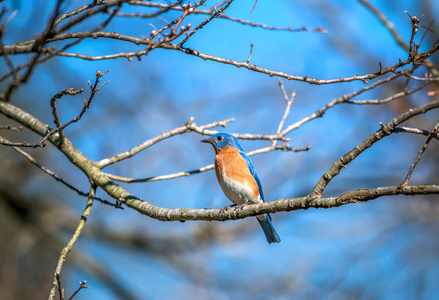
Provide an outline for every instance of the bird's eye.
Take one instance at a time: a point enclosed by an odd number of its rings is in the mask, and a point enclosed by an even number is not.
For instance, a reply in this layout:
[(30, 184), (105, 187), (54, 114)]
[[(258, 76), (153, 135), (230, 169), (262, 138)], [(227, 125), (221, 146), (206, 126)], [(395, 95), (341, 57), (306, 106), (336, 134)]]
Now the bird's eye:
[(219, 141), (220, 141), (224, 138), (222, 136), (218, 136), (217, 139)]

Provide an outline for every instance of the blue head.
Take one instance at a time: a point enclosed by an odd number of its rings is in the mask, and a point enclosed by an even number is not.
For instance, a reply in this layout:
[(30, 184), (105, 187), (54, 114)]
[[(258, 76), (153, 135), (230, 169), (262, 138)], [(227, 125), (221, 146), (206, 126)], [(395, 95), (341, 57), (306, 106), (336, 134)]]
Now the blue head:
[(228, 133), (224, 133), (220, 132), (211, 136), (210, 138), (201, 140), (201, 142), (210, 143), (214, 148), (216, 152), (219, 149), (223, 149), (227, 147), (232, 147), (236, 148), (240, 151), (244, 151), (236, 138), (232, 135)]

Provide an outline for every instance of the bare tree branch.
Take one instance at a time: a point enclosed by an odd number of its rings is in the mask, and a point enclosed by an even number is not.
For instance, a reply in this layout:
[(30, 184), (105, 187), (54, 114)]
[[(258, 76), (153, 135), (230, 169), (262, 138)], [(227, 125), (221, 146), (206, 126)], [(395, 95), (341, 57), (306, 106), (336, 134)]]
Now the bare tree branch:
[[(250, 64), (246, 62), (239, 62), (234, 60), (221, 58), (203, 53), (190, 48), (181, 47), (177, 45), (165, 43), (158, 45), (157, 42), (152, 42), (147, 39), (143, 39), (112, 32), (83, 32), (73, 33), (60, 34), (49, 42), (66, 39), (77, 38), (83, 39), (91, 37), (95, 39), (98, 38), (107, 38), (130, 42), (136, 44), (142, 44), (158, 48), (181, 51), (181, 52), (198, 57), (204, 60), (208, 60), (235, 66), (239, 68), (244, 68), (271, 76), (271, 77), (275, 76), (289, 80), (300, 81), (316, 85), (331, 84), (336, 83), (356, 81), (362, 81), (365, 83), (370, 80), (388, 73), (394, 73), (398, 69), (411, 63), (418, 63), (427, 58), (437, 51), (439, 48), (439, 43), (435, 44), (430, 50), (416, 55), (398, 63), (377, 72), (361, 75), (332, 79), (320, 79), (310, 78), (307, 76), (302, 76), (292, 75), (277, 71), (273, 71)], [(84, 56), (79, 54), (75, 55), (72, 54), (68, 56), (86, 59), (90, 56)], [(9, 49), (7, 45), (2, 52), (8, 52)], [(29, 50), (21, 49), (22, 53), (25, 53)], [(110, 58), (115, 58), (114, 55), (107, 57)], [(16, 48), (14, 52), (18, 53)]]
[(332, 179), (339, 174), (340, 170), (366, 150), (384, 137), (390, 135), (396, 126), (417, 115), (426, 113), (428, 111), (439, 107), (439, 99), (407, 111), (385, 124), (381, 124), (382, 128), (375, 133), (370, 135), (367, 139), (336, 161), (333, 165), (319, 180), (313, 189), (311, 195), (315, 197), (320, 197), (323, 191)]
[(86, 286), (85, 287), (86, 281), (85, 279), (84, 281), (80, 282), (80, 286), (79, 287), (68, 300), (70, 300), (74, 298), (81, 289), (86, 289), (90, 287)]
[(426, 82), (411, 90), (404, 90), (401, 92), (394, 94), (393, 95), (383, 99), (379, 100), (350, 100), (345, 103), (358, 104), (371, 104), (375, 105), (380, 104), (387, 103), (406, 96), (413, 94), (422, 89), (430, 83), (431, 82)]
[(71, 250), (73, 246), (79, 237), (82, 231), (89, 216), (93, 203), (95, 195), (96, 190), (96, 186), (92, 185), (91, 189), (90, 187), (89, 197), (86, 203), (86, 206), (82, 214), (78, 225), (75, 232), (72, 237), (68, 243), (61, 252), (55, 271), (54, 275), (54, 279), (49, 294), (49, 300), (55, 300), (55, 290), (59, 284), (58, 279), (60, 276), (63, 265), (67, 255)]
[[(348, 153), (341, 157), (320, 179), (310, 194), (306, 197), (281, 200), (255, 205), (245, 205), (238, 208), (222, 210), (218, 209), (168, 209), (155, 206), (133, 195), (110, 180), (100, 169), (97, 163), (90, 160), (86, 157), (66, 138), (63, 147), (59, 147), (59, 142), (51, 136), (50, 141), (60, 149), (70, 160), (74, 164), (86, 174), (90, 181), (103, 189), (112, 197), (120, 201), (129, 207), (149, 217), (164, 221), (211, 220), (226, 220), (242, 218), (270, 212), (287, 211), (312, 207), (334, 207), (355, 202), (372, 200), (386, 195), (398, 195), (435, 194), (439, 193), (439, 185), (424, 185), (400, 187), (396, 186), (373, 189), (363, 189), (346, 193), (334, 198), (321, 198), (321, 194), (331, 180), (338, 175), (341, 169), (380, 139), (391, 134), (394, 127), (413, 117), (439, 107), (439, 99), (410, 110), (393, 119), (386, 124), (382, 124), (382, 128), (370, 136)], [(10, 104), (5, 102), (0, 102), (0, 112), (12, 118), (27, 127), (32, 127), (36, 133), (44, 135), (47, 131), (48, 126)]]
[(412, 133), (426, 136), (430, 136), (430, 135), (434, 138), (439, 139), (439, 133), (433, 133), (427, 130), (420, 129), (416, 128), (406, 127), (407, 126), (403, 126), (401, 127), (395, 127), (394, 130), (395, 133), (403, 132), (408, 133)]
[(56, 101), (58, 99), (65, 95), (76, 95), (84, 91), (82, 90), (84, 89), (76, 90), (76, 91), (72, 88), (58, 92), (55, 96), (52, 97), (50, 103), (52, 107), (52, 113), (54, 117), (54, 122), (57, 127), (57, 130), (60, 136), (61, 143), (62, 143), (64, 139), (63, 128), (61, 124), (57, 110)]
[(168, 131), (157, 136), (151, 139), (144, 142), (128, 151), (121, 153), (109, 158), (104, 159), (98, 162), (100, 168), (103, 168), (107, 166), (121, 161), (131, 157), (144, 150), (147, 148), (152, 146), (159, 142), (169, 138), (186, 132), (193, 131), (202, 134), (210, 135), (215, 133), (215, 131), (210, 131), (205, 129), (218, 126), (226, 127), (227, 123), (233, 121), (233, 119), (228, 119), (223, 121), (217, 122), (212, 123), (204, 126), (197, 126), (193, 121), (193, 117), (191, 117), (189, 121), (185, 124), (172, 130)]
[(7, 125), (0, 125), (0, 130), (9, 130), (18, 132), (22, 130), (23, 128), (23, 126), (21, 126), (15, 127), (9, 124)]
[[(207, 25), (221, 19), (256, 28), (281, 31), (312, 31), (322, 33), (327, 31), (320, 27), (315, 29), (271, 26), (227, 15), (234, 0), (219, 0), (212, 6), (205, 8), (207, 1), (190, 2), (179, 0), (157, 2), (130, 0), (94, 0), (89, 4), (64, 12), (64, 0), (56, 0), (41, 30), (33, 39), (7, 45), (3, 44), (15, 33), (7, 32), (9, 21), (17, 21), (5, 6), (0, 10), (0, 56), (4, 57), (4, 69), (0, 77), (3, 88), (0, 98), (0, 113), (18, 123), (19, 127), (0, 125), (0, 129), (8, 130), (13, 139), (0, 137), (0, 145), (10, 146), (42, 171), (81, 196), (87, 196), (87, 203), (73, 235), (65, 246), (54, 233), (46, 238), (57, 242), (57, 252), (62, 248), (51, 282), (49, 299), (54, 299), (57, 292), (61, 300), (65, 298), (61, 277), (61, 271), (68, 254), (81, 234), (90, 213), (94, 199), (120, 209), (124, 205), (150, 218), (163, 221), (222, 221), (239, 219), (262, 214), (313, 208), (331, 208), (351, 203), (364, 202), (387, 196), (402, 195), (428, 195), (439, 194), (439, 184), (409, 184), (410, 178), (432, 139), (439, 139), (439, 123), (417, 126), (432, 130), (402, 126), (408, 121), (412, 124), (420, 119), (422, 114), (438, 112), (439, 99), (419, 102), (423, 104), (405, 111), (386, 123), (379, 123), (381, 127), (333, 163), (311, 188), (304, 192), (305, 197), (281, 199), (256, 205), (245, 205), (220, 209), (165, 208), (154, 205), (147, 199), (141, 199), (126, 188), (118, 185), (117, 181), (129, 183), (168, 180), (200, 173), (213, 169), (213, 164), (190, 170), (143, 178), (122, 177), (104, 172), (104, 168), (134, 157), (144, 150), (161, 142), (181, 134), (213, 135), (218, 126), (225, 127), (235, 119), (228, 119), (203, 125), (196, 125), (192, 116), (185, 124), (142, 141), (134, 142), (136, 146), (123, 152), (115, 151), (110, 157), (93, 160), (83, 153), (81, 148), (70, 140), (65, 128), (80, 120), (103, 85), (99, 86), (101, 77), (105, 75), (97, 70), (94, 84), (88, 82), (92, 93), (77, 116), (64, 124), (57, 106), (61, 97), (65, 95), (76, 95), (84, 90), (67, 89), (48, 96), (53, 117), (49, 116), (49, 120), (35, 118), (30, 111), (9, 102), (17, 97), (39, 66), (57, 56), (63, 61), (68, 57), (91, 61), (121, 58), (140, 60), (155, 49), (161, 49), (165, 52), (184, 53), (211, 62), (220, 63), (279, 78), (279, 85), (285, 104), (278, 117), (270, 115), (270, 133), (232, 133), (239, 139), (267, 141), (267, 144), (247, 153), (250, 156), (277, 150), (296, 152), (309, 150), (311, 146), (290, 145), (289, 134), (303, 125), (323, 116), (326, 112), (339, 104), (360, 105), (379, 105), (413, 95), (430, 85), (436, 86), (438, 82), (438, 67), (428, 60), (439, 51), (438, 40), (423, 53), (418, 52), (426, 34), (431, 34), (431, 24), (427, 27), (421, 24), (422, 16), (418, 18), (409, 14), (411, 27), (410, 42), (406, 44), (388, 17), (367, 0), (357, 0), (363, 5), (388, 29), (399, 46), (408, 51), (408, 58), (403, 61), (395, 56), (392, 63), (382, 63), (382, 58), (376, 58), (375, 71), (367, 74), (348, 75), (338, 78), (310, 78), (269, 69), (250, 63), (254, 51), (260, 51), (260, 45), (251, 45), (249, 54), (244, 53), (241, 60), (215, 56), (185, 46), (202, 32)], [(382, 139), (395, 133), (407, 133), (425, 135), (427, 139), (411, 165), (404, 179), (401, 184), (375, 188), (345, 189), (332, 195), (326, 196), (328, 186), (346, 166)], [(317, 85), (323, 85), (359, 81), (366, 84), (362, 89), (353, 84), (347, 86), (356, 88), (343, 95), (330, 96), (318, 110), (314, 108), (299, 120), (288, 121), (296, 94), (295, 89), (288, 95), (281, 78)], [(76, 167), (90, 184), (90, 192), (83, 192), (44, 166), (20, 147), (42, 147), (50, 143)], [(103, 29), (114, 20), (126, 21), (122, 18), (143, 18), (139, 38), (130, 33), (120, 34), (126, 27), (117, 27), (117, 32), (108, 32)], [(82, 42), (93, 41), (99, 45), (105, 39), (115, 44), (125, 46), (123, 52), (109, 49), (109, 54), (97, 53), (74, 47)], [(24, 126), (42, 138), (38, 143), (12, 142)], [(69, 255), (69, 260), (85, 264), (97, 274), (104, 268), (85, 255), (78, 256), (75, 251)], [(131, 292), (110, 275), (107, 285), (119, 286), (121, 297), (132, 298)], [(115, 203), (95, 197), (97, 188), (101, 188)], [(356, 97), (372, 91), (373, 99), (361, 100)], [(84, 280), (70, 298), (74, 298), (81, 289), (88, 288)], [(37, 230), (43, 232), (48, 231), (41, 223)], [(51, 117), (56, 128), (47, 125)], [(435, 87), (427, 95), (435, 95)], [(417, 33), (425, 29), (421, 38)], [(385, 91), (377, 97), (380, 88)], [(397, 110), (406, 108), (401, 105)]]
[[(82, 191), (75, 187), (53, 172), (42, 165), (33, 157), (32, 156), (21, 149), (17, 147), (13, 146), (12, 149), (13, 149), (17, 152), (23, 156), (30, 162), (37, 167), (42, 171), (50, 176), (68, 188), (76, 192), (79, 196), (90, 197), (89, 193), (86, 193)], [(97, 197), (95, 197), (95, 199), (103, 204), (109, 205), (114, 207), (117, 208), (122, 208), (117, 204), (115, 204), (108, 201), (104, 199)], [(0, 135), (0, 140), (7, 140), (2, 137)]]
[(411, 166), (404, 180), (401, 184), (401, 186), (403, 186), (408, 185), (409, 181), (414, 170), (414, 169), (420, 160), (423, 154), (427, 149), (428, 145), (435, 135), (437, 136), (438, 132), (439, 124), (439, 120), (438, 122), (428, 136), (428, 137), (422, 148), (419, 151), (417, 156)]

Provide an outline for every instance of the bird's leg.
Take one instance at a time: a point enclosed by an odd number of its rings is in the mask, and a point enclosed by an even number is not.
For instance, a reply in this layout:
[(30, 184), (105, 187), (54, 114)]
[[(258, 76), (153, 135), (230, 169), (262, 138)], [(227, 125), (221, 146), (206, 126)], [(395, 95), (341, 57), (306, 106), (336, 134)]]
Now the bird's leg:
[(220, 210), (222, 211), (226, 211), (233, 207), (234, 207), (238, 204), (233, 204), (231, 205), (225, 206), (225, 207)]
[(234, 204), (229, 205), (224, 207), (223, 209), (226, 210), (233, 207), (237, 206), (238, 205), (234, 203)]
[(251, 200), (249, 200), (245, 202), (244, 205), (250, 205), (255, 204), (257, 203)]

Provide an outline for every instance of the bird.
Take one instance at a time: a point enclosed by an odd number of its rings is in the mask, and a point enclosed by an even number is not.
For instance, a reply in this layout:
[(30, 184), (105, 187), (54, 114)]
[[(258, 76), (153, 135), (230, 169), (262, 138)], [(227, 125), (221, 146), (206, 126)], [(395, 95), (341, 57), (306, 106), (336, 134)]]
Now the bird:
[[(228, 199), (236, 205), (249, 204), (256, 204), (264, 202), (264, 196), (261, 183), (252, 162), (243, 149), (236, 138), (231, 134), (223, 132), (219, 132), (206, 139), (201, 140), (201, 142), (208, 143), (212, 145), (215, 151), (215, 156), (214, 161), (216, 177), (223, 192)], [(279, 243), (281, 240), (272, 224), (270, 214), (266, 214), (255, 216), (263, 230), (268, 243)]]

